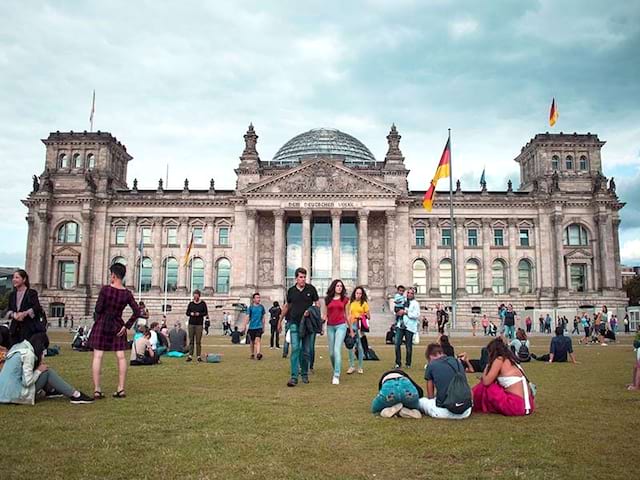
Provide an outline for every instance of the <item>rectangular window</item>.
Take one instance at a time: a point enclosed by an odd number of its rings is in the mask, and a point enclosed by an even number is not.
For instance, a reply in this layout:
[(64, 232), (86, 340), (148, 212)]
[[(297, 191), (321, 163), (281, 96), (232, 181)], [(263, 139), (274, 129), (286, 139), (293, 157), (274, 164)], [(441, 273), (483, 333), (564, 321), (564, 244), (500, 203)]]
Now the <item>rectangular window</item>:
[(504, 246), (504, 233), (503, 229), (499, 228), (495, 229), (494, 230), (494, 245), (497, 246)]
[(115, 241), (116, 245), (125, 245), (126, 241), (126, 228), (121, 226), (117, 227), (116, 226), (115, 237)]
[(59, 288), (64, 289), (73, 289), (76, 284), (76, 267), (75, 262), (71, 261), (61, 261), (59, 265)]
[(146, 245), (151, 245), (152, 243), (152, 238), (151, 227), (142, 227), (142, 234), (143, 244)]
[(442, 246), (451, 246), (451, 229), (449, 228), (443, 228), (441, 229), (442, 241)]
[(416, 228), (415, 231), (415, 245), (419, 247), (424, 247), (425, 245), (425, 229), (423, 228)]
[(229, 245), (229, 228), (227, 227), (221, 227), (219, 228), (218, 239), (218, 244), (221, 245)]
[(204, 244), (204, 237), (203, 228), (201, 227), (194, 227), (193, 230), (193, 236), (194, 244), (196, 245), (200, 245)]
[(167, 244), (170, 245), (178, 245), (177, 234), (177, 227), (168, 227), (167, 230)]
[(529, 230), (527, 229), (520, 229), (519, 232), (519, 236), (520, 246), (526, 247), (530, 247), (529, 234)]
[(477, 246), (478, 244), (478, 238), (477, 233), (478, 233), (477, 229), (468, 229), (468, 246)]
[(572, 264), (570, 266), (571, 286), (572, 290), (579, 292), (584, 292), (586, 288), (586, 266), (583, 264)]

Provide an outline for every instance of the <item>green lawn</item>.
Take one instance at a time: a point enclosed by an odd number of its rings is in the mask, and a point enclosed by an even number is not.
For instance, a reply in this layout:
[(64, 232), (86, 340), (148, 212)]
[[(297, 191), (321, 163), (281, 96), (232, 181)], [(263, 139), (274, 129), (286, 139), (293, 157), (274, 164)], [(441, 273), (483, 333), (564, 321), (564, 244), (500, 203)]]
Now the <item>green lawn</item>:
[[(129, 478), (256, 478), (380, 478), (559, 478), (637, 478), (637, 451), (640, 422), (640, 392), (626, 392), (634, 357), (629, 337), (616, 346), (575, 346), (580, 365), (533, 363), (525, 367), (531, 380), (539, 386), (535, 414), (524, 418), (506, 418), (494, 415), (474, 415), (466, 421), (384, 419), (370, 415), (369, 408), (381, 373), (393, 365), (393, 351), (378, 339), (372, 343), (382, 361), (365, 363), (365, 375), (343, 376), (340, 386), (332, 386), (326, 346), (322, 340), (317, 347), (316, 371), (309, 384), (287, 389), (288, 365), (279, 352), (267, 349), (261, 362), (248, 360), (248, 346), (230, 346), (226, 337), (206, 337), (206, 352), (224, 352), (222, 364), (188, 364), (178, 359), (164, 359), (162, 365), (129, 369), (126, 400), (105, 399), (92, 405), (72, 406), (65, 399), (44, 401), (34, 406), (0, 406), (0, 425), (3, 439), (0, 460), (0, 478)], [(90, 353), (74, 352), (64, 343), (62, 355), (49, 359), (48, 363), (78, 388), (91, 394)], [(453, 345), (477, 358), (483, 338), (452, 338)], [(104, 390), (111, 393), (116, 385), (115, 358), (111, 354), (104, 365)], [(422, 384), (426, 338), (416, 349), (412, 376)], [(532, 352), (544, 354), (549, 338), (534, 338)], [(53, 333), (53, 343), (71, 340), (67, 334)]]

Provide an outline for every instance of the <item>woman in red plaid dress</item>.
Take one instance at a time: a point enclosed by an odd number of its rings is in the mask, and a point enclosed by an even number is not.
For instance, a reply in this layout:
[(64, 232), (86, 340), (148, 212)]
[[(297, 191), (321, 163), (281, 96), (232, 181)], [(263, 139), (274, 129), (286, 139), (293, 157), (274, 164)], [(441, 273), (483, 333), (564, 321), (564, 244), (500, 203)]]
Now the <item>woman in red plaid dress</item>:
[[(127, 363), (124, 351), (127, 349), (127, 339), (126, 330), (131, 328), (136, 319), (141, 316), (141, 311), (130, 290), (123, 286), (122, 282), (126, 272), (126, 267), (118, 262), (110, 267), (111, 276), (110, 285), (102, 287), (95, 308), (96, 319), (90, 333), (88, 344), (93, 350), (92, 372), (94, 385), (94, 399), (104, 398), (100, 383), (102, 360), (105, 351), (115, 351), (118, 363), (119, 374), (117, 391), (112, 395), (116, 398), (124, 398)], [(127, 305), (132, 309), (133, 314), (125, 324), (122, 318), (123, 311)]]

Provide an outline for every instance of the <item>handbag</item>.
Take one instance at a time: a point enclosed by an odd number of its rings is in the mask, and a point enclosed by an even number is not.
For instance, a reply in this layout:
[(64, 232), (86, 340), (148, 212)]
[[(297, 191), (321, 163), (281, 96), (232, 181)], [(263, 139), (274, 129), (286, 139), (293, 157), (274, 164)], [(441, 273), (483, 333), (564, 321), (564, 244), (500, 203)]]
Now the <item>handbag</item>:
[(354, 348), (356, 341), (355, 337), (351, 337), (353, 336), (347, 334), (347, 335), (345, 338), (344, 343), (347, 349), (350, 350)]
[(419, 334), (419, 332), (416, 332), (413, 337), (413, 343), (414, 345), (418, 345), (420, 341)]
[(365, 333), (369, 333), (370, 330), (369, 321), (368, 317), (366, 315), (362, 315), (360, 319), (360, 330)]

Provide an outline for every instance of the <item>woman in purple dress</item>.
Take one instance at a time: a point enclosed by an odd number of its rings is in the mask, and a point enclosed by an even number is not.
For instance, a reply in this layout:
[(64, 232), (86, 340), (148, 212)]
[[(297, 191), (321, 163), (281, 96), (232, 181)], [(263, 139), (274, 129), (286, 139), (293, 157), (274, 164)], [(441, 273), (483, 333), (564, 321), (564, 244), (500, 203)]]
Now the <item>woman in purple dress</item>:
[[(123, 286), (122, 282), (126, 272), (126, 267), (119, 263), (114, 263), (110, 268), (110, 285), (102, 287), (95, 308), (95, 321), (89, 337), (88, 344), (93, 350), (92, 372), (94, 385), (94, 399), (104, 399), (100, 383), (102, 360), (105, 351), (114, 351), (117, 357), (119, 374), (117, 391), (113, 394), (113, 398), (125, 398), (125, 385), (127, 366), (125, 351), (127, 347), (127, 337), (126, 332), (141, 315), (141, 311), (130, 290)], [(125, 324), (122, 318), (123, 311), (128, 304), (134, 313)]]

